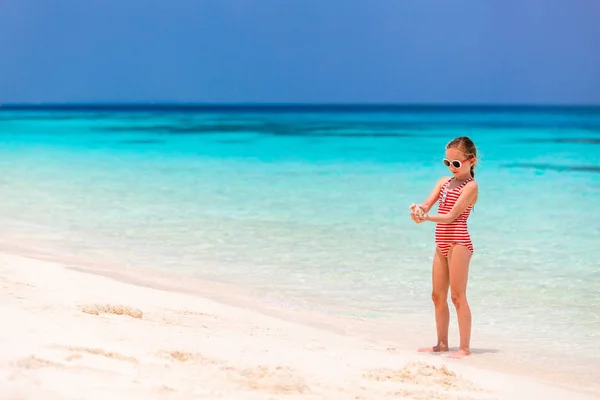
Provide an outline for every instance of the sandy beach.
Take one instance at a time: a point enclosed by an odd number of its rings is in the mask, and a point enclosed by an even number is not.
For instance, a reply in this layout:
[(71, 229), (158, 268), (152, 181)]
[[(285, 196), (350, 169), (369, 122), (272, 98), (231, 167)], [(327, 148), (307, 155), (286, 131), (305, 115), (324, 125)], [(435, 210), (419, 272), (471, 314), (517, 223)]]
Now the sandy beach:
[(96, 274), (79, 271), (62, 264), (14, 255), (0, 254), (0, 304), (4, 323), (0, 335), (0, 398), (8, 400), (36, 399), (286, 399), (591, 399), (595, 397), (528, 378), (485, 370), (460, 361), (416, 353), (400, 343), (395, 348), (381, 347), (371, 342), (346, 335), (287, 321), (246, 308), (229, 305), (199, 296), (132, 284)]

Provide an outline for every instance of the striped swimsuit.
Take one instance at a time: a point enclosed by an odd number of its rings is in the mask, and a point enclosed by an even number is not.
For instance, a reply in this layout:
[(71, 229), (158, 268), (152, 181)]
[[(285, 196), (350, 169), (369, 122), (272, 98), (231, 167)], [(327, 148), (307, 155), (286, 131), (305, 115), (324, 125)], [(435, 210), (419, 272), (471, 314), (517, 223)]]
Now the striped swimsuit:
[[(447, 257), (450, 248), (455, 244), (465, 245), (472, 253), (474, 250), (467, 227), (467, 220), (473, 205), (469, 205), (466, 210), (451, 223), (437, 223), (435, 231), (435, 241), (444, 256)], [(439, 196), (438, 214), (445, 214), (449, 213), (458, 199), (465, 185), (474, 178), (467, 179), (458, 187), (451, 190), (447, 190), (450, 183), (454, 178), (452, 178), (442, 185)]]

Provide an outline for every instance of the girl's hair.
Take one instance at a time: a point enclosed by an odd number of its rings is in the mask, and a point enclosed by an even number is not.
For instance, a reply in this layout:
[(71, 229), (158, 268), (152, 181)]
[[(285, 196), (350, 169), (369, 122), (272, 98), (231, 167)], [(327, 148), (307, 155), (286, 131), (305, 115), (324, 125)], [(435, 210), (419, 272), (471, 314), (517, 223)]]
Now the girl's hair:
[[(464, 153), (468, 160), (477, 156), (477, 151), (475, 145), (471, 139), (465, 136), (463, 136), (454, 139), (446, 145), (446, 149), (457, 149)], [(470, 169), (471, 176), (474, 178), (474, 168), (475, 164), (473, 164)]]

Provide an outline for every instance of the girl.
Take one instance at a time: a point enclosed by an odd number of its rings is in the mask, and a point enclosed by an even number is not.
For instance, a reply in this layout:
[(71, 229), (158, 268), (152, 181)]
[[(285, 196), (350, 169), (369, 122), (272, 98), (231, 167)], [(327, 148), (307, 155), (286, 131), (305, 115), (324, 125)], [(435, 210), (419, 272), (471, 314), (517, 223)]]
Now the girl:
[[(478, 198), (478, 187), (474, 179), (474, 167), (476, 163), (476, 147), (470, 138), (462, 136), (455, 139), (447, 144), (443, 162), (449, 169), (453, 176), (440, 179), (427, 199), (420, 205), (411, 205), (411, 217), (417, 224), (426, 221), (436, 222), (435, 238), (436, 248), (433, 261), (432, 282), (432, 299), (434, 304), (437, 333), (437, 344), (433, 347), (418, 349), (422, 352), (448, 352), (448, 338), (449, 312), (447, 298), (449, 286), (451, 291), (451, 298), (457, 313), (460, 338), (459, 350), (448, 357), (460, 358), (470, 355), (471, 313), (466, 296), (469, 263), (473, 252), (473, 246), (467, 228), (467, 219)], [(429, 215), (428, 213), (436, 201), (439, 201), (438, 214)]]

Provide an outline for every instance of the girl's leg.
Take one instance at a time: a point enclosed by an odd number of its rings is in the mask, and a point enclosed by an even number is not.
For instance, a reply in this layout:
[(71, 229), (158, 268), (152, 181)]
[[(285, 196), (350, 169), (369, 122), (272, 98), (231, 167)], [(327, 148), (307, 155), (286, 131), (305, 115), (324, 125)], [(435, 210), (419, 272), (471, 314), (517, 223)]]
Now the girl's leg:
[(455, 245), (450, 250), (448, 257), (451, 297), (452, 301), (456, 308), (460, 338), (460, 343), (459, 350), (448, 357), (459, 358), (470, 355), (471, 317), (471, 313), (466, 294), (469, 265), (472, 254), (470, 250), (464, 245)]
[(434, 257), (432, 271), (432, 299), (434, 304), (437, 333), (437, 345), (432, 347), (418, 349), (421, 352), (435, 352), (448, 351), (448, 340), (449, 312), (447, 299), (449, 286), (449, 271), (447, 258), (441, 253), (440, 249), (436, 245), (436, 250)]

